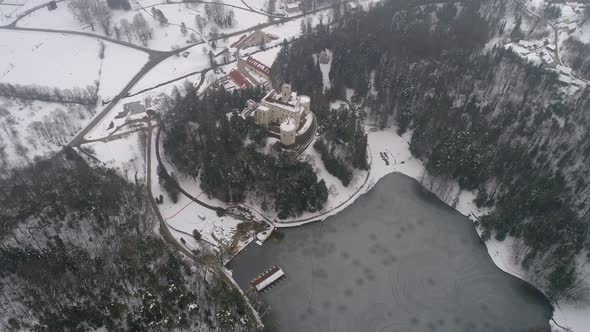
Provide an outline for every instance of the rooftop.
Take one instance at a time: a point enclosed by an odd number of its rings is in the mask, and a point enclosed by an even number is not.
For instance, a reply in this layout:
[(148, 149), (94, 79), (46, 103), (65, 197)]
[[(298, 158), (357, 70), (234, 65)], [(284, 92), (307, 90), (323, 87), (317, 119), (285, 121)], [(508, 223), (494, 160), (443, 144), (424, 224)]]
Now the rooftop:
[(231, 80), (235, 83), (238, 88), (243, 88), (252, 87), (253, 85), (243, 74), (238, 71), (234, 69), (232, 69), (228, 75)]
[(266, 75), (270, 76), (270, 71), (271, 71), (270, 67), (267, 66), (254, 58), (250, 56), (249, 56), (246, 61), (251, 66), (259, 70), (265, 74)]
[(292, 118), (288, 118), (282, 123), (281, 123), (280, 127), (281, 131), (287, 131), (285, 132), (295, 131), (296, 127), (295, 120)]

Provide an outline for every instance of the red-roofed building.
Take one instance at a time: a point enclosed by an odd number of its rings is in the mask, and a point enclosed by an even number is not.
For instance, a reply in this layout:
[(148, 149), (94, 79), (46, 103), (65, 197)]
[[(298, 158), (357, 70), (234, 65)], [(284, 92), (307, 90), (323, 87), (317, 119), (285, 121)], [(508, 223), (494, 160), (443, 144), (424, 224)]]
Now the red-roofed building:
[(253, 70), (257, 73), (267, 78), (270, 78), (270, 74), (271, 68), (257, 60), (250, 56), (246, 59), (246, 64)]
[(230, 80), (234, 83), (237, 89), (241, 89), (246, 88), (254, 86), (253, 85), (243, 74), (238, 71), (234, 69), (232, 69), (228, 75)]

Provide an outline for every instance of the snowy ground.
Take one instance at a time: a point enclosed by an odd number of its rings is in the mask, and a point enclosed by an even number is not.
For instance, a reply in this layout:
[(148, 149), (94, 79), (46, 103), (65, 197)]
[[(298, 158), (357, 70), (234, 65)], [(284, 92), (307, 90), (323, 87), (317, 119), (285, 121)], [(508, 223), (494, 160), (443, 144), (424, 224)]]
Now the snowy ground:
[(64, 104), (6, 98), (0, 98), (0, 177), (2, 177), (8, 169), (28, 164), (34, 157), (41, 156), (57, 151), (73, 137), (90, 119), (95, 111), (93, 107), (88, 107), (75, 104)]
[[(322, 73), (323, 85), (324, 89), (329, 88), (331, 88), (331, 84), (329, 74), (331, 66), (332, 60), (332, 51), (327, 49), (327, 53), (329, 57), (329, 62), (325, 64), (324, 63), (320, 63), (320, 69)], [(317, 58), (320, 55), (316, 55)]]
[(148, 60), (148, 56), (146, 53), (115, 44), (111, 43), (105, 43), (105, 55), (100, 74), (100, 80), (99, 95), (102, 100), (110, 100), (119, 93), (135, 74), (137, 74)]
[(589, 21), (578, 29), (573, 35), (574, 37), (578, 39), (584, 43), (590, 43), (590, 19)]
[(25, 85), (34, 84), (54, 88), (69, 89), (77, 87), (82, 88), (95, 84), (99, 77), (99, 73), (102, 61), (99, 57), (99, 42), (90, 38), (35, 32), (0, 30), (0, 82)]
[[(141, 13), (147, 21), (153, 31), (153, 38), (149, 40), (147, 45), (150, 49), (167, 51), (175, 47), (181, 47), (188, 43), (201, 41), (208, 38), (211, 31), (215, 25), (207, 16), (205, 12), (205, 4), (194, 3), (190, 4), (171, 4), (150, 0), (148, 1), (131, 1), (132, 9), (127, 11), (121, 10), (112, 10), (112, 17), (113, 26), (121, 27), (123, 19), (131, 23), (136, 14)], [(18, 22), (17, 26), (22, 27), (80, 31), (93, 33), (108, 36), (98, 23), (94, 31), (88, 26), (78, 23), (66, 3), (61, 2), (56, 10), (50, 11), (44, 8), (31, 13)], [(219, 33), (230, 33), (269, 21), (266, 16), (240, 8), (225, 6), (226, 11), (233, 10), (235, 18), (233, 27), (219, 28)], [(160, 10), (168, 20), (168, 24), (162, 26), (152, 15), (152, 7)], [(137, 45), (144, 46), (136, 37), (122, 34), (119, 38), (124, 41), (130, 42)], [(205, 22), (202, 32), (197, 29), (195, 18), (198, 14)], [(183, 22), (187, 28), (187, 34), (182, 34), (180, 26)], [(235, 6), (246, 8), (241, 2)], [(110, 38), (116, 38), (115, 34), (111, 33)]]
[(87, 153), (98, 159), (104, 166), (115, 169), (119, 174), (129, 182), (134, 183), (136, 179), (141, 183), (145, 178), (145, 133), (136, 132), (120, 139), (108, 142), (95, 142), (82, 145), (81, 148)]
[(182, 56), (173, 56), (163, 61), (151, 70), (131, 89), (130, 93), (135, 93), (144, 89), (149, 88), (166, 81), (174, 79), (192, 72), (200, 71), (211, 66), (209, 56), (203, 52), (202, 47), (206, 47), (203, 45), (198, 45), (186, 51), (191, 53), (186, 57)]
[[(24, 12), (34, 7), (42, 4), (48, 1), (46, 0), (12, 0), (8, 1), (4, 1), (0, 2), (0, 26), (5, 25), (12, 23), (16, 18)], [(15, 5), (8, 5), (13, 4)]]

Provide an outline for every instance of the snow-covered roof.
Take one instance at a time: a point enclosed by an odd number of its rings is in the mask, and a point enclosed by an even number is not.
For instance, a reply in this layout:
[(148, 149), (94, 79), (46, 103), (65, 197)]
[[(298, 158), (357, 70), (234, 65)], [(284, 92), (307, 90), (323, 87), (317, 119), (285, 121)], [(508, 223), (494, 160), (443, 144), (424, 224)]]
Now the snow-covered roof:
[(566, 75), (570, 75), (572, 71), (572, 68), (565, 66), (561, 65), (557, 65), (556, 68), (559, 72)]
[(127, 115), (133, 115), (145, 112), (145, 108), (143, 104), (139, 101), (133, 101), (135, 102), (130, 102), (123, 105), (124, 111), (130, 113)]
[(270, 110), (269, 107), (261, 104), (259, 106), (258, 104), (257, 110), (259, 111), (266, 112)]
[(295, 131), (296, 127), (295, 120), (292, 118), (287, 118), (280, 126), (280, 130), (286, 132), (291, 132)]
[(241, 89), (242, 88), (252, 87), (253, 85), (243, 74), (238, 71), (234, 69), (232, 69), (229, 74), (229, 78), (235, 83), (237, 87)]
[(572, 82), (572, 81), (571, 77), (564, 75), (559, 75), (558, 77), (558, 81), (559, 81), (566, 84), (571, 84)]

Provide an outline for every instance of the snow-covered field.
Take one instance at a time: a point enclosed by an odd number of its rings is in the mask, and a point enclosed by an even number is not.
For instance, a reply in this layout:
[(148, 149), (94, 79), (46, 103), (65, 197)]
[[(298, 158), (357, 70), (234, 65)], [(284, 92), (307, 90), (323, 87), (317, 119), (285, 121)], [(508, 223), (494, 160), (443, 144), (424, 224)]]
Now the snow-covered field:
[(135, 179), (142, 183), (145, 178), (145, 132), (135, 132), (119, 139), (108, 142), (95, 142), (82, 145), (81, 148), (87, 153), (98, 159), (104, 166), (115, 169), (121, 176), (131, 183), (135, 183)]
[(148, 60), (148, 56), (146, 53), (115, 44), (111, 43), (105, 43), (105, 56), (103, 61), (100, 74), (100, 80), (99, 95), (102, 100), (110, 100), (120, 92), (124, 87), (141, 69)]
[[(123, 19), (131, 23), (135, 15), (141, 13), (153, 30), (152, 37), (147, 46), (151, 49), (167, 51), (173, 48), (200, 41), (208, 37), (214, 26), (213, 22), (207, 20), (207, 15), (205, 11), (205, 4), (194, 3), (190, 4), (172, 4), (149, 0), (151, 1), (131, 1), (132, 9), (127, 11), (121, 10), (112, 10), (112, 17), (113, 27), (121, 28)], [(58, 9), (51, 11), (43, 8), (28, 15), (18, 22), (17, 26), (21, 27), (79, 31), (103, 35), (107, 35), (100, 24), (96, 24), (93, 31), (90, 26), (78, 23), (66, 3), (58, 3)], [(235, 17), (233, 27), (219, 27), (219, 33), (229, 33), (267, 22), (267, 16), (252, 12), (247, 10), (234, 7), (224, 6), (225, 11), (233, 11)], [(168, 24), (162, 25), (152, 16), (152, 8), (160, 10), (168, 20)], [(122, 33), (119, 37), (120, 40), (129, 42), (145, 47), (137, 38)], [(204, 19), (205, 24), (201, 33), (195, 24), (197, 15)], [(187, 34), (182, 33), (180, 26), (183, 22), (187, 28)], [(113, 39), (117, 36), (112, 31), (109, 36)], [(247, 8), (240, 3), (235, 6)]]
[[(210, 67), (211, 66), (208, 54), (204, 53), (202, 49), (203, 45), (198, 45), (186, 51), (191, 53), (186, 58), (183, 56), (173, 56), (163, 61), (151, 70), (131, 89), (130, 93), (135, 93), (143, 90), (144, 89), (153, 87), (159, 84), (185, 75), (192, 72), (196, 72)], [(175, 84), (183, 83), (180, 81)]]
[[(26, 11), (34, 7), (42, 4), (48, 1), (45, 0), (12, 0), (8, 1), (4, 1), (0, 2), (0, 26), (7, 25), (13, 22), (20, 15)], [(2, 3), (6, 2), (6, 4)]]
[(99, 42), (89, 38), (74, 36), (68, 36), (39, 32), (0, 30), (0, 82), (25, 85), (34, 84), (53, 88), (70, 89), (76, 87), (84, 88), (95, 83), (98, 79), (101, 63), (99, 56)]
[(95, 111), (93, 108), (75, 104), (65, 104), (7, 98), (0, 97), (0, 177), (4, 175), (6, 171), (15, 167), (27, 165), (34, 157), (41, 156), (57, 151), (73, 137), (90, 119)]

